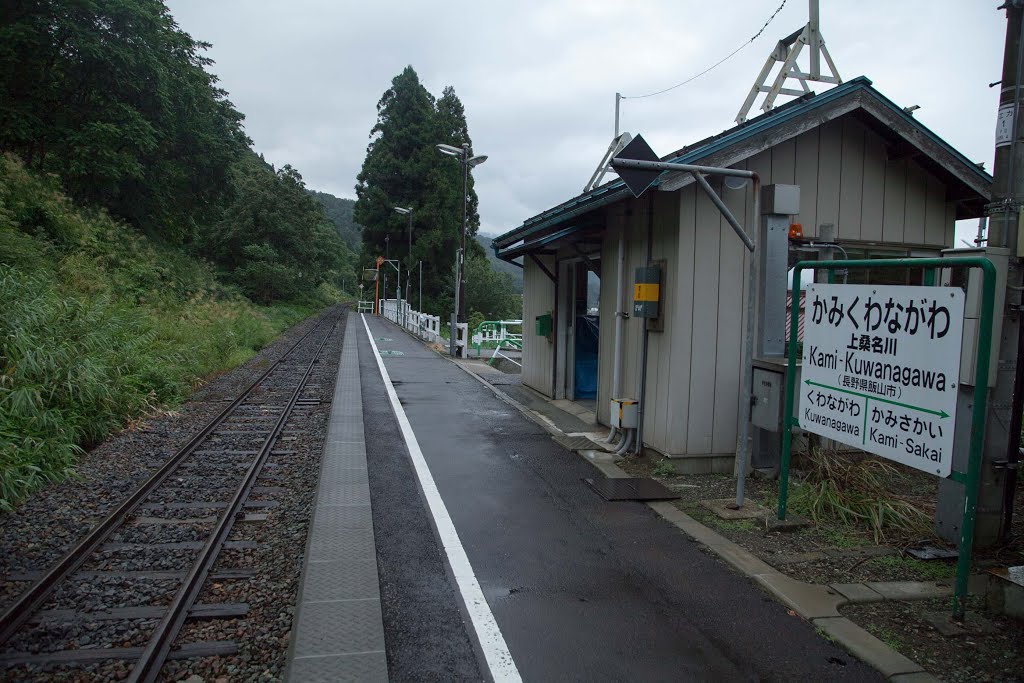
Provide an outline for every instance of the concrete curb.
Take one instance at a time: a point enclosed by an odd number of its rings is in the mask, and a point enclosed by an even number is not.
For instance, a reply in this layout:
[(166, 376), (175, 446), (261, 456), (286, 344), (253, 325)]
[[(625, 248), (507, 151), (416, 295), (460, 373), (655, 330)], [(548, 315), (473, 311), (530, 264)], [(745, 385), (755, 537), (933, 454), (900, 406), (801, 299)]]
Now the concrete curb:
[[(883, 584), (845, 584), (835, 587), (810, 584), (792, 579), (746, 550), (691, 517), (667, 501), (646, 503), (658, 515), (713, 552), (801, 617), (809, 621), (826, 636), (895, 683), (940, 683), (939, 679), (926, 672), (921, 666), (896, 651), (848, 619), (839, 615), (838, 608), (843, 605), (861, 602), (875, 602), (892, 598), (877, 589)], [(499, 399), (513, 407), (554, 436), (565, 435), (554, 423), (519, 402), (452, 358), (438, 353), (492, 391)], [(583, 459), (610, 478), (620, 478), (630, 476), (609, 460), (579, 454)], [(907, 599), (911, 591), (889, 584), (891, 595)], [(933, 586), (917, 597), (936, 597), (935, 592), (945, 587)]]

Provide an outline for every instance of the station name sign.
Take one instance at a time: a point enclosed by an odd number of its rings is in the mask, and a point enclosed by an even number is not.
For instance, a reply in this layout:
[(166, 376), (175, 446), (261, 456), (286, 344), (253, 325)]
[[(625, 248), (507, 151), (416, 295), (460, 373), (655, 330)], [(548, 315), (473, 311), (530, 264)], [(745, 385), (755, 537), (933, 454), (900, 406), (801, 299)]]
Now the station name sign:
[(958, 288), (942, 287), (816, 284), (807, 287), (804, 308), (804, 334), (798, 418), (802, 429), (941, 477), (948, 477), (952, 468), (952, 453), (961, 353), (965, 293)]

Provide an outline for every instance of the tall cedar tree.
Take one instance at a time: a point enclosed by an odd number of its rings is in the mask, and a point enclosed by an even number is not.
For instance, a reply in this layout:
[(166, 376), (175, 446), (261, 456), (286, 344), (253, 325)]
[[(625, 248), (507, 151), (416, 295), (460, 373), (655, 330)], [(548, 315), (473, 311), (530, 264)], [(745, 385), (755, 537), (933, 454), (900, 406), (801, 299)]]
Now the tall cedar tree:
[[(462, 179), (460, 165), (455, 159), (441, 155), (435, 147), (439, 143), (461, 146), (465, 142), (471, 144), (463, 106), (452, 88), (448, 87), (437, 102), (420, 82), (414, 69), (409, 65), (393, 81), (378, 103), (378, 121), (371, 131), (367, 154), (357, 179), (354, 221), (363, 226), (363, 265), (369, 267), (377, 256), (385, 254), (385, 237), (390, 237), (389, 256), (402, 260), (405, 272), (422, 260), (424, 309), (438, 312), (451, 310), (453, 288), (451, 282), (456, 250), (459, 245), (462, 214)], [(472, 235), (478, 230), (477, 197), (470, 177), (467, 249), (478, 250)], [(394, 212), (394, 206), (413, 207), (413, 248), (410, 260), (408, 249), (408, 217)], [(418, 302), (418, 269), (414, 274), (413, 299)], [(394, 271), (388, 268), (389, 281), (393, 282)]]
[(173, 241), (185, 241), (194, 236), (198, 224), (214, 217), (229, 186), (229, 166), (248, 142), (241, 130), (241, 117), (205, 68), (212, 62), (200, 53), (209, 45), (195, 41), (177, 26), (166, 7), (158, 0), (8, 0), (0, 14), (0, 151), (13, 152), (34, 169), (57, 174), (74, 198), (109, 209), (111, 213)]

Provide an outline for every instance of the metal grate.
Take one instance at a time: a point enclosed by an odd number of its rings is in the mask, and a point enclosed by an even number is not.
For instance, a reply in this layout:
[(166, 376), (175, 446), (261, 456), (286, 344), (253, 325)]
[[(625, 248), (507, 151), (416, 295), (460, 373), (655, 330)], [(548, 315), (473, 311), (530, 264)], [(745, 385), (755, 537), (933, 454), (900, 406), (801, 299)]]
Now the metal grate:
[(639, 501), (654, 500), (671, 500), (681, 497), (653, 479), (647, 478), (629, 478), (593, 479), (585, 478), (585, 482), (605, 499), (610, 501), (631, 500)]

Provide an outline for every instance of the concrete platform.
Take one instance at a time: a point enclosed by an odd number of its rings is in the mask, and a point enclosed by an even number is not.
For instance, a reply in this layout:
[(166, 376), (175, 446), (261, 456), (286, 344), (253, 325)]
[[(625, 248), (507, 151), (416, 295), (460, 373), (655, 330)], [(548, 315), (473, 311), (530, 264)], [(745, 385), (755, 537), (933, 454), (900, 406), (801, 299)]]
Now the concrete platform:
[[(368, 316), (364, 346), (386, 336), (379, 349), (403, 353), (380, 355), (387, 375), (364, 368), (366, 406), (377, 404), (369, 385), (384, 378), (401, 410), (398, 423), (412, 431), (416, 446), (412, 460), (429, 468), (431, 487), (424, 486), (421, 499), (441, 498), (469, 565), (451, 569), (453, 577), (468, 577), (478, 584), (517, 672), (525, 680), (880, 680), (879, 674), (820, 637), (809, 622), (795, 617), (746, 578), (735, 573), (653, 512), (659, 504), (604, 501), (582, 481), (613, 465), (575, 456), (549, 437), (555, 421), (531, 408), (528, 389), (508, 390), (512, 397), (500, 398), (483, 386), (489, 378), (472, 375), (386, 322)], [(835, 617), (835, 597), (822, 586), (799, 592), (785, 587), (786, 596), (813, 616)], [(764, 583), (782, 592), (775, 569), (743, 556), (745, 573), (765, 576)], [(576, 415), (560, 410), (570, 432), (594, 430)], [(377, 438), (369, 443), (371, 473), (390, 453), (378, 451)], [(410, 516), (420, 501), (405, 497)], [(494, 374), (504, 393), (512, 383)], [(473, 601), (466, 610), (484, 607)]]
[(357, 344), (357, 335), (361, 330), (358, 315), (349, 313), (321, 469), (314, 513), (307, 542), (286, 680), (299, 682), (388, 681), (388, 676), (367, 468)]

